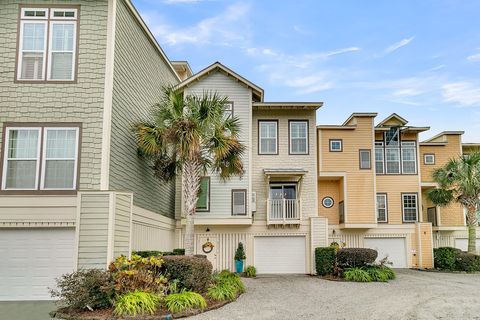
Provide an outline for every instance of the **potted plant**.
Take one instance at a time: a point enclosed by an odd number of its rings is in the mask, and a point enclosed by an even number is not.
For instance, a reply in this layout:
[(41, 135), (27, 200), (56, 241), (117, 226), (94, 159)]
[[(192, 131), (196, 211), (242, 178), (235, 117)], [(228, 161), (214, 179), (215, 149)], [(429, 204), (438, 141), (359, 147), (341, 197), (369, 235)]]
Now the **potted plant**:
[(244, 247), (242, 242), (241, 241), (238, 245), (238, 246), (235, 253), (235, 264), (236, 272), (238, 273), (242, 273), (243, 271), (244, 259), (245, 261), (246, 257)]

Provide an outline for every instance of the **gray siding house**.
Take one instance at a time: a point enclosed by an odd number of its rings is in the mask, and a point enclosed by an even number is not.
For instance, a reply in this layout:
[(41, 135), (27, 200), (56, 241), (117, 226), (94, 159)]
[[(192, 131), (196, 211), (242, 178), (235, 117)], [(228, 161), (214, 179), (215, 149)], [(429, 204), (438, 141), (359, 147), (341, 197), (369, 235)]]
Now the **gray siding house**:
[(192, 74), (186, 62), (170, 62), (129, 0), (29, 1), (5, 0), (0, 5), (0, 138), (0, 256), (0, 300), (37, 300), (49, 298), (47, 287), (53, 286), (55, 277), (78, 268), (103, 267), (116, 256), (140, 249), (172, 249), (175, 242), (175, 184), (164, 184), (155, 179), (148, 165), (137, 157), (135, 142), (131, 132), (132, 123), (148, 118), (149, 108), (160, 99), (162, 85), (175, 84)]

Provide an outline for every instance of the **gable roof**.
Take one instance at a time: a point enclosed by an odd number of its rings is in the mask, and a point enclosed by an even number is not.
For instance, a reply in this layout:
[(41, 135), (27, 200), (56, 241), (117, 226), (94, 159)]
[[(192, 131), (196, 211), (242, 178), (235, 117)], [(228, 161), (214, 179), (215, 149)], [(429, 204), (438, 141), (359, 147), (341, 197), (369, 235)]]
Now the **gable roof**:
[(408, 122), (407, 120), (395, 113), (392, 113), (392, 114), (378, 124), (376, 127), (380, 127), (383, 126), (389, 121), (393, 119), (398, 120), (396, 121), (400, 122), (401, 126), (405, 126)]
[(376, 117), (377, 115), (377, 113), (373, 112), (354, 112), (346, 119), (342, 125), (343, 126), (347, 125), (353, 118), (358, 117)]
[(316, 110), (323, 106), (323, 102), (253, 102), (252, 106), (254, 110), (284, 110), (295, 109), (312, 110)]
[(464, 131), (443, 131), (438, 134), (426, 140), (422, 141), (422, 143), (426, 143), (433, 142), (439, 138), (446, 135), (463, 135), (464, 133)]
[(211, 65), (202, 70), (190, 77), (180, 83), (175, 87), (178, 89), (182, 89), (189, 86), (194, 82), (197, 81), (213, 72), (218, 71), (222, 72), (240, 82), (246, 86), (251, 89), (254, 97), (258, 101), (263, 101), (264, 90), (256, 85), (245, 78), (241, 76), (229, 68), (217, 61)]

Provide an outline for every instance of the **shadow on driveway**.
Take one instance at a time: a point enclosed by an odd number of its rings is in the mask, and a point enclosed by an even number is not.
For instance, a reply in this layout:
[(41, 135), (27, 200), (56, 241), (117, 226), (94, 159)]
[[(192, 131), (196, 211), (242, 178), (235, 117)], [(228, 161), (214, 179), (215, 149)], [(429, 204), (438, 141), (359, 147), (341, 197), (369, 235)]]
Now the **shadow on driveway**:
[(56, 307), (53, 301), (0, 301), (0, 318), (7, 320), (50, 320), (49, 312), (57, 308)]

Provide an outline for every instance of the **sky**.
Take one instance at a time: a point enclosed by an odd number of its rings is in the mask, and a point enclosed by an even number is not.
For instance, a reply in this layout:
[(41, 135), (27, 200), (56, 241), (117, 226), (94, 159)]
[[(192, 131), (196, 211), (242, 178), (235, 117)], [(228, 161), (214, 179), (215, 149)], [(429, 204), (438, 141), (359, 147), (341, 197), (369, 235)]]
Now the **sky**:
[(408, 125), (432, 127), (420, 137), (426, 139), (444, 130), (464, 130), (463, 142), (480, 142), (480, 0), (445, 0), (359, 1), (355, 0), (279, 1), (270, 0), (254, 1), (186, 0), (132, 0), (170, 60), (187, 60), (195, 73), (218, 60), (265, 90), (265, 101), (321, 101), (325, 104), (317, 113), (317, 124), (340, 124), (353, 112), (378, 112), (377, 123), (394, 112), (409, 120)]

